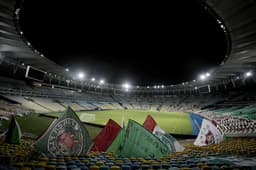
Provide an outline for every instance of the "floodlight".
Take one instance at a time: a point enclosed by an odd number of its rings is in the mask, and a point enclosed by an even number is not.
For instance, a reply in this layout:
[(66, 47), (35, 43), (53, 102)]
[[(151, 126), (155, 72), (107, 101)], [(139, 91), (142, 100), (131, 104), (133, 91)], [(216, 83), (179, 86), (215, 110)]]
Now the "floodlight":
[(123, 88), (128, 89), (130, 88), (130, 84), (128, 83), (124, 83), (122, 86)]
[(201, 80), (205, 80), (206, 78), (206, 76), (205, 75), (201, 75), (200, 78)]
[(102, 78), (99, 83), (102, 84), (104, 84), (104, 80)]
[(91, 81), (94, 82), (95, 80), (94, 76), (93, 78), (92, 76)]
[(210, 75), (211, 74), (207, 72), (205, 75), (207, 76), (205, 77), (209, 77)]
[(199, 88), (197, 86), (193, 88), (196, 90)]
[(78, 77), (79, 79), (83, 79), (84, 77), (84, 73), (80, 72), (79, 74), (78, 72)]
[(156, 88), (156, 85), (153, 87)]
[(252, 72), (251, 71), (247, 71), (249, 72), (246, 72), (245, 77), (249, 77), (252, 76)]
[(67, 68), (64, 70), (67, 72), (69, 72), (69, 69)]
[(164, 85), (161, 85), (161, 88), (164, 88)]
[(148, 85), (147, 88), (150, 88)]
[(193, 80), (193, 82), (196, 82), (196, 80)]
[(136, 88), (139, 88), (139, 86), (136, 86)]

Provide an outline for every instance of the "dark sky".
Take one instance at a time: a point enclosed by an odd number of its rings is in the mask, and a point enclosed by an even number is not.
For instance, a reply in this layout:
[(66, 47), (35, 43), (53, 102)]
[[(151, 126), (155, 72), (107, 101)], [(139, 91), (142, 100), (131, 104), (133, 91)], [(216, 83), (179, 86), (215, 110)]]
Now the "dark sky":
[(171, 84), (175, 84), (196, 79), (200, 72), (204, 72), (220, 64), (226, 52), (226, 44), (223, 33), (212, 16), (208, 15), (202, 7), (193, 0), (158, 2), (154, 1), (150, 2), (146, 1), (140, 2), (132, 1), (100, 2), (47, 0), (26, 0), (21, 15), (21, 23), (24, 34), (34, 47), (50, 59), (74, 72), (82, 70), (86, 73), (87, 77), (103, 78), (110, 83), (121, 83), (124, 81), (128, 81), (135, 85)]

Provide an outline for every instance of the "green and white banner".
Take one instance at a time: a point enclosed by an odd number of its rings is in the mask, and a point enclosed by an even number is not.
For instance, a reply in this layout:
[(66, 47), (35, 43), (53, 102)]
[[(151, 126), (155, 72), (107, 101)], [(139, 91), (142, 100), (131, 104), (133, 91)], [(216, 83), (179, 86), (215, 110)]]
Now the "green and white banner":
[(18, 144), (20, 143), (20, 139), (22, 135), (20, 127), (14, 116), (12, 116), (11, 122), (9, 126), (9, 128), (6, 134), (5, 142), (7, 143), (14, 144)]
[(171, 135), (167, 133), (157, 125), (156, 125), (153, 131), (153, 134), (157, 136), (162, 142), (168, 146), (169, 150), (169, 152), (180, 152), (184, 150), (185, 148)]
[(42, 152), (48, 155), (54, 156), (59, 155), (83, 155), (87, 153), (87, 152), (90, 148), (92, 144), (92, 140), (89, 136), (88, 132), (74, 111), (69, 107), (68, 107), (65, 113), (50, 125), (47, 130), (34, 144), (35, 147)]
[(127, 128), (125, 134), (124, 139), (124, 143), (121, 145), (120, 154), (121, 157), (137, 157), (150, 158), (150, 159), (154, 158), (158, 158), (167, 155), (169, 152), (169, 148), (162, 142), (153, 134), (142, 126), (136, 122), (132, 120), (129, 120)]
[(211, 144), (216, 144), (220, 143), (223, 139), (223, 136), (221, 132), (211, 121), (204, 119), (203, 120), (200, 131), (194, 143), (194, 145), (199, 146), (203, 146)]

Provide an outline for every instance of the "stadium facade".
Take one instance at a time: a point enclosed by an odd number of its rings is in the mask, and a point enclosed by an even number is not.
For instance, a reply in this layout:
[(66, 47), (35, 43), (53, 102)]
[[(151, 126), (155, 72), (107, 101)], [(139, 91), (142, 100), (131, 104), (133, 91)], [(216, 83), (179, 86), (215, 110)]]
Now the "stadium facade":
[[(205, 10), (211, 14), (224, 32), (228, 48), (224, 59), (220, 65), (216, 69), (211, 72), (211, 76), (203, 81), (198, 80), (190, 81), (174, 85), (168, 85), (163, 88), (159, 86), (134, 87), (128, 90), (132, 93), (143, 94), (169, 95), (176, 94), (195, 94), (208, 91), (215, 92), (231, 88), (236, 88), (242, 86), (248, 81), (245, 75), (246, 73), (255, 71), (256, 51), (255, 47), (256, 31), (256, 11), (256, 5), (254, 0), (246, 1), (239, 0), (235, 1), (203, 0), (199, 2)], [(17, 79), (24, 79), (25, 74), (28, 79), (39, 81), (44, 86), (64, 87), (70, 89), (79, 89), (83, 91), (103, 92), (115, 94), (116, 93), (121, 93), (124, 91), (122, 86), (117, 84), (104, 84), (100, 85), (87, 80), (84, 81), (74, 80), (70, 74), (64, 70), (65, 68), (55, 63), (39, 52), (37, 49), (33, 48), (33, 44), (27, 41), (20, 26), (20, 14), (24, 0), (0, 0), (1, 9), (0, 28), (1, 32), (0, 41), (1, 46), (0, 51), (1, 71), (3, 75), (13, 77)], [(250, 79), (255, 80), (254, 75)], [(28, 72), (28, 67), (30, 68)]]

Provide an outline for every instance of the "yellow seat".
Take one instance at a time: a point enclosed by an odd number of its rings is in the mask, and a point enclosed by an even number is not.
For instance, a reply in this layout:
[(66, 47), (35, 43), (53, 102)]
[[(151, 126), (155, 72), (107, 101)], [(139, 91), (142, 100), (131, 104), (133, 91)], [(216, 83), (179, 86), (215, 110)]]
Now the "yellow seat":
[(89, 170), (99, 170), (99, 166), (95, 165), (93, 165), (89, 167)]
[(116, 165), (112, 166), (111, 165), (110, 170), (120, 170), (120, 167), (118, 166), (114, 166)]

